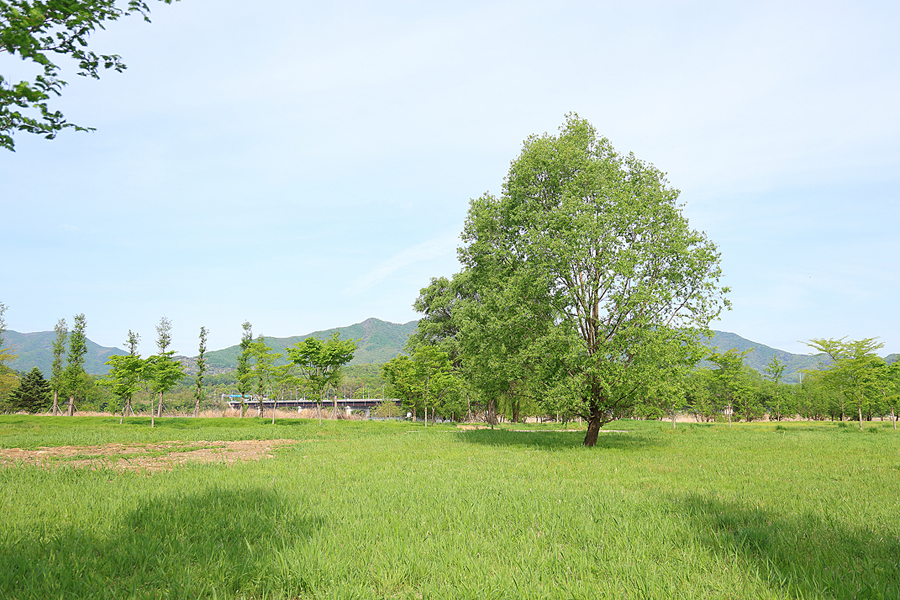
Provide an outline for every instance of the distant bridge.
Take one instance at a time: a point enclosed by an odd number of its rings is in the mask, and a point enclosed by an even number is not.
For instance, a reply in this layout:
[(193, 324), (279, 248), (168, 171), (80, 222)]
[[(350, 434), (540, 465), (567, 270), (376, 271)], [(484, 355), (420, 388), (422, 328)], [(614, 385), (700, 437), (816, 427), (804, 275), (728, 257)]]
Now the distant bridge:
[[(319, 405), (316, 400), (302, 399), (290, 399), (276, 400), (264, 398), (262, 402), (264, 409), (270, 409), (276, 406), (282, 408), (315, 409)], [(367, 399), (337, 399), (338, 408), (344, 409), (368, 411), (384, 402), (386, 399), (376, 398)], [(241, 405), (240, 395), (223, 396), (223, 400), (228, 397), (228, 403), (231, 408), (240, 409)], [(244, 404), (251, 408), (259, 406), (259, 400), (255, 398), (244, 397)], [(322, 400), (322, 408), (326, 409), (335, 405), (334, 399)], [(387, 399), (400, 408), (403, 402), (395, 399)]]

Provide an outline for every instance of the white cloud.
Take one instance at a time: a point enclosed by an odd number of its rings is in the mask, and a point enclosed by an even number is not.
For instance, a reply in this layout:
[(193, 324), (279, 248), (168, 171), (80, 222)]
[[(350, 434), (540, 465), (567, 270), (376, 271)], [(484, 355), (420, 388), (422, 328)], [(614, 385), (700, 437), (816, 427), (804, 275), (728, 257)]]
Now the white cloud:
[(458, 233), (445, 235), (402, 250), (388, 259), (381, 262), (354, 282), (347, 290), (352, 292), (359, 293), (367, 290), (396, 273), (414, 264), (444, 258), (455, 255), (456, 249), (459, 243)]

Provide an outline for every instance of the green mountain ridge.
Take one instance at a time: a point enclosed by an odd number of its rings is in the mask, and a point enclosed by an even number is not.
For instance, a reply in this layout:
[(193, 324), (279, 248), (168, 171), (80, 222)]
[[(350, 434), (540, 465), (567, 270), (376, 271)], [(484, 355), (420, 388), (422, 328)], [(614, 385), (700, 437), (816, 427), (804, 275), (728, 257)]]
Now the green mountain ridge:
[[(318, 331), (303, 335), (281, 338), (265, 336), (267, 343), (277, 352), (284, 353), (285, 349), (309, 337), (327, 338), (336, 330), (340, 339), (360, 339), (357, 351), (350, 365), (376, 364), (385, 362), (403, 352), (407, 339), (416, 329), (417, 321), (400, 324), (370, 318), (362, 322), (350, 326)], [(786, 365), (783, 381), (787, 383), (798, 381), (801, 369), (816, 369), (829, 363), (825, 355), (794, 354), (751, 341), (736, 334), (716, 330), (707, 345), (718, 352), (725, 352), (733, 348), (739, 351), (750, 350), (744, 363), (762, 373), (775, 354)], [(55, 336), (54, 332), (19, 333), (8, 329), (5, 334), (7, 344), (18, 357), (9, 366), (24, 373), (36, 366), (49, 376), (52, 357), (52, 343)], [(89, 340), (85, 368), (91, 375), (105, 375), (110, 368), (103, 363), (113, 354), (127, 354), (123, 349), (103, 347)], [(207, 357), (210, 374), (224, 373), (235, 369), (240, 348), (236, 345), (208, 352)], [(190, 374), (196, 371), (196, 357), (178, 356)], [(889, 364), (899, 359), (899, 354), (890, 354), (885, 359)], [(710, 366), (705, 360), (700, 366)], [(281, 364), (286, 363), (286, 357), (282, 357)]]
[[(30, 371), (33, 367), (37, 367), (43, 372), (44, 376), (49, 378), (52, 364), (52, 345), (56, 337), (55, 331), (51, 331), (28, 333), (21, 333), (7, 329), (4, 333), (5, 343), (18, 358), (9, 363), (10, 367), (21, 372)], [(112, 355), (125, 355), (127, 351), (117, 348), (103, 347), (87, 338), (87, 352), (85, 356), (85, 370), (92, 375), (99, 375), (106, 374), (110, 368), (104, 364)]]

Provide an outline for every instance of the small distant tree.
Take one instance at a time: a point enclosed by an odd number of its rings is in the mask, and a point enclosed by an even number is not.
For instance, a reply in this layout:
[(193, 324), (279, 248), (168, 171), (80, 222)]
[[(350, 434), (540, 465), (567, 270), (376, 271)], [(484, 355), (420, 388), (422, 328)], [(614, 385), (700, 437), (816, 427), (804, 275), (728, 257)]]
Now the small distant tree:
[(251, 392), (253, 376), (251, 364), (252, 354), (251, 348), (252, 340), (252, 325), (246, 320), (242, 325), (243, 331), (240, 344), (240, 353), (238, 357), (236, 374), (238, 391), (241, 397), (241, 417), (244, 417), (246, 410), (245, 401), (245, 397)]
[(732, 415), (736, 412), (744, 412), (747, 422), (751, 421), (755, 415), (753, 391), (747, 379), (744, 369), (743, 360), (750, 350), (738, 352), (735, 348), (723, 353), (712, 352), (708, 359), (718, 366), (713, 372), (716, 392), (723, 404), (730, 426), (732, 422)]
[(73, 328), (68, 337), (69, 345), (66, 368), (64, 374), (64, 384), (69, 396), (69, 402), (66, 416), (73, 416), (76, 409), (75, 404), (76, 395), (83, 393), (87, 378), (84, 366), (84, 358), (87, 351), (85, 330), (86, 326), (85, 314), (81, 313), (74, 317)]
[(780, 383), (787, 365), (779, 360), (777, 354), (773, 354), (771, 361), (767, 365), (764, 370), (767, 375), (774, 383), (774, 390), (775, 400), (772, 415), (777, 422), (783, 418), (780, 391)]
[(19, 387), (12, 391), (9, 396), (9, 402), (13, 411), (24, 411), (30, 413), (42, 412), (50, 406), (51, 396), (50, 384), (44, 377), (39, 368), (35, 367), (20, 381)]
[(152, 392), (158, 395), (158, 404), (156, 413), (153, 412), (151, 403), (151, 427), (155, 427), (155, 417), (162, 417), (162, 411), (164, 394), (173, 388), (185, 375), (181, 364), (173, 360), (174, 351), (167, 350), (171, 342), (171, 323), (166, 317), (162, 317), (157, 328), (157, 341), (158, 353), (148, 358), (145, 362), (145, 375), (151, 383)]
[(424, 391), (423, 386), (416, 372), (416, 367), (412, 359), (407, 355), (399, 355), (382, 365), (382, 375), (388, 386), (388, 395), (401, 400), (404, 409), (416, 415), (419, 407), (420, 399)]
[[(416, 350), (413, 358), (416, 376), (421, 380), (423, 388), (422, 403), (425, 419), (425, 426), (427, 427), (429, 406), (431, 406), (433, 420), (436, 416), (436, 411), (448, 405), (448, 401), (455, 396), (460, 387), (449, 356), (447, 352), (442, 351), (436, 346), (421, 345)], [(458, 412), (451, 409), (449, 412)]]
[(61, 414), (58, 403), (59, 393), (63, 387), (64, 377), (63, 363), (65, 352), (68, 332), (66, 320), (61, 318), (57, 323), (54, 329), (56, 336), (52, 344), (52, 353), (53, 357), (51, 367), (51, 377), (50, 381), (53, 397), (51, 412), (55, 417)]
[(106, 384), (118, 398), (122, 399), (122, 412), (120, 418), (120, 424), (124, 424), (124, 418), (127, 412), (134, 414), (131, 404), (133, 395), (139, 391), (142, 384), (145, 368), (145, 362), (136, 350), (140, 339), (140, 335), (129, 329), (126, 345), (130, 353), (126, 355), (113, 355), (104, 363), (110, 366), (110, 371), (106, 380)]
[(397, 418), (401, 416), (401, 411), (393, 401), (387, 399), (383, 399), (382, 402), (377, 405), (374, 410), (374, 415), (376, 418), (383, 419)]
[(896, 406), (900, 398), (900, 365), (900, 361), (896, 361), (891, 364), (883, 363), (880, 368), (880, 372), (878, 375), (878, 388), (882, 394), (885, 407), (890, 409), (890, 414), (894, 429), (897, 430), (897, 419)]
[[(317, 397), (319, 422), (321, 425), (321, 407), (325, 391), (329, 387), (336, 388), (340, 381), (341, 373), (341, 367), (352, 360), (359, 340), (340, 340), (338, 332), (334, 332), (328, 340), (321, 340), (317, 338), (309, 337), (297, 343), (292, 347), (287, 349), (289, 359), (302, 370), (310, 388)], [(335, 395), (334, 402), (334, 414), (337, 414), (337, 399)]]
[(203, 393), (203, 383), (204, 377), (207, 367), (207, 363), (205, 355), (207, 348), (207, 342), (208, 332), (205, 326), (201, 326), (199, 338), (199, 352), (197, 360), (197, 366), (198, 370), (195, 393), (195, 404), (193, 417), (197, 418), (199, 415), (201, 402), (204, 398)]
[(259, 416), (262, 417), (264, 412), (263, 401), (264, 397), (270, 395), (276, 373), (274, 363), (281, 358), (281, 353), (275, 353), (271, 347), (267, 345), (264, 336), (260, 335), (256, 341), (250, 343), (250, 353), (254, 360), (253, 372), (257, 385), (257, 392), (259, 412)]

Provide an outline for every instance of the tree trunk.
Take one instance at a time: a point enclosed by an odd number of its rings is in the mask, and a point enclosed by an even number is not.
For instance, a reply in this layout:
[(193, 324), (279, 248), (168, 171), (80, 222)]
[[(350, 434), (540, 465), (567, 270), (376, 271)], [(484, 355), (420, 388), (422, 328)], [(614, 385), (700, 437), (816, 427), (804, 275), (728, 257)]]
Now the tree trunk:
[(53, 396), (53, 400), (52, 415), (57, 416), (61, 415), (61, 411), (59, 407), (58, 400), (58, 391), (54, 389)]
[(277, 410), (277, 399), (274, 400), (274, 401), (272, 417), (272, 425), (276, 424), (275, 423), (275, 418)]
[(195, 404), (194, 412), (193, 417), (198, 419), (199, 415), (200, 405), (200, 400), (201, 399), (197, 398)]
[(155, 428), (155, 412), (153, 404), (154, 400), (154, 395), (151, 395), (151, 408), (150, 412), (151, 416), (151, 428)]
[(67, 416), (73, 416), (74, 414), (75, 407), (74, 406), (74, 395), (70, 395), (67, 412)]
[(600, 413), (596, 410), (592, 410), (588, 422), (587, 432), (583, 442), (583, 446), (588, 447), (595, 447), (597, 442), (600, 429), (603, 423)]
[(163, 405), (163, 393), (159, 391), (159, 399), (158, 403), (156, 417), (161, 419), (162, 415)]
[(863, 421), (861, 407), (862, 401), (860, 400), (858, 404), (859, 427), (861, 431), (863, 428)]

